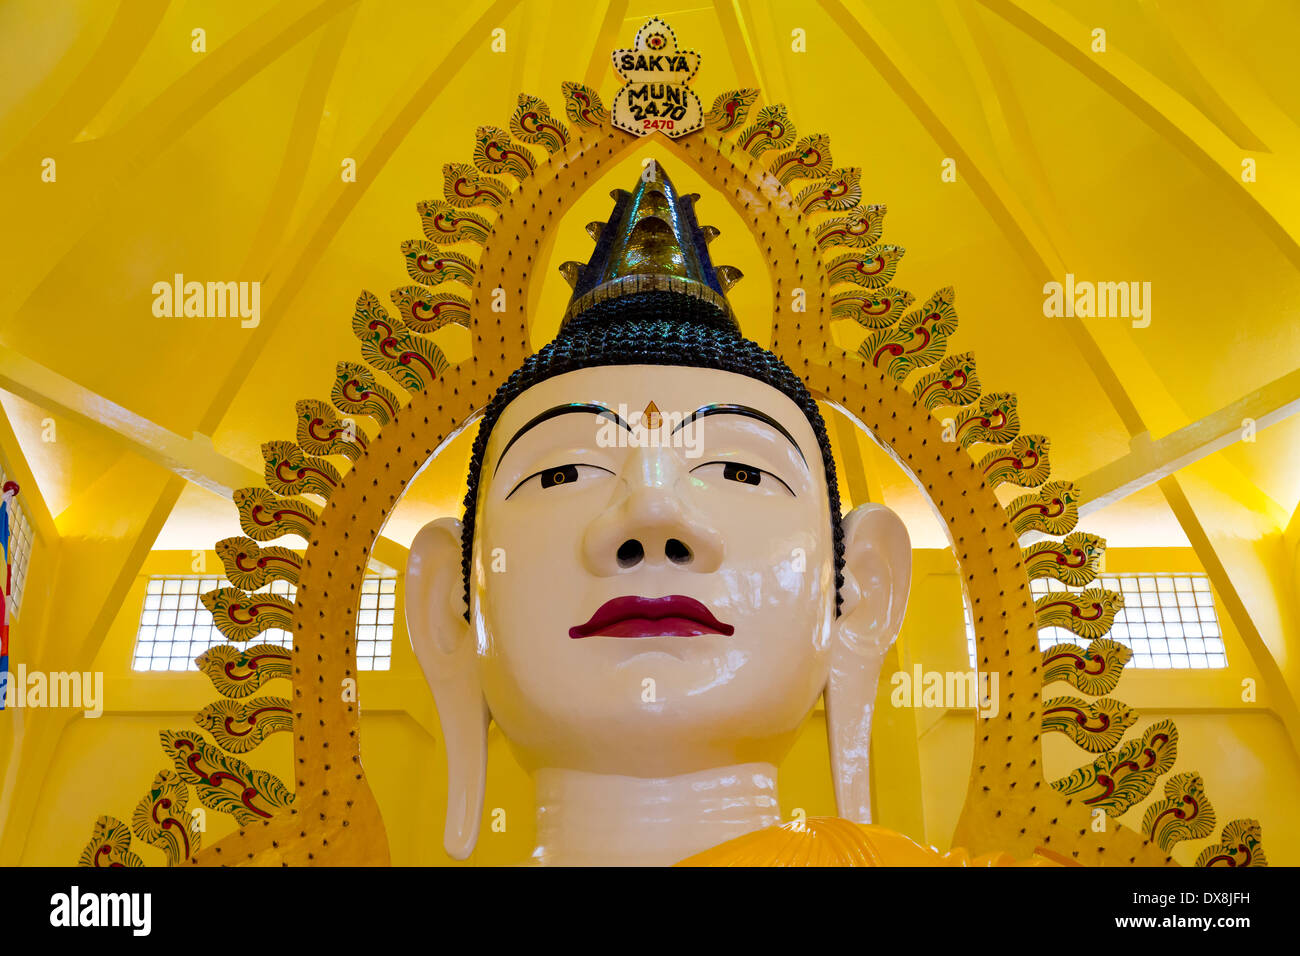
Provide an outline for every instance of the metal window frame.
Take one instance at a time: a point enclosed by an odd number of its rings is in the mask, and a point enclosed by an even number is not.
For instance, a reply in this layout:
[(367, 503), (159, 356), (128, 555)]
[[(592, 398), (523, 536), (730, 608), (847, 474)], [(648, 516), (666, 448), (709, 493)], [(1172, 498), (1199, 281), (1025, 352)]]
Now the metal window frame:
[[(132, 649), (130, 668), (135, 673), (161, 673), (196, 672), (194, 658), (210, 647), (230, 642), (217, 629), (209, 611), (202, 605), (199, 595), (216, 588), (232, 586), (221, 574), (149, 574)], [(391, 669), (393, 631), (396, 612), (396, 577), (391, 575), (365, 575), (357, 626), (357, 667), (359, 671)], [(257, 642), (292, 648), (292, 635), (283, 629), (272, 628), (258, 636)], [(276, 580), (256, 593), (276, 593), (293, 601), (297, 588), (288, 581)], [(363, 627), (366, 635), (364, 653), (362, 643)]]
[[(1108, 637), (1126, 645), (1134, 651), (1129, 668), (1148, 670), (1221, 670), (1227, 668), (1226, 647), (1209, 577), (1202, 572), (1171, 571), (1153, 572), (1104, 572), (1088, 587), (1100, 587), (1117, 591), (1125, 597), (1125, 608), (1118, 613)], [(1039, 629), (1040, 648), (1045, 648), (1064, 642), (1081, 643), (1081, 639), (1065, 629), (1053, 627)], [(1031, 580), (1031, 595), (1036, 599), (1050, 592), (1079, 591), (1084, 588), (1069, 588), (1050, 577)], [(963, 594), (963, 607), (969, 659), (975, 662), (975, 640), (970, 606)], [(1161, 595), (1171, 596), (1170, 600), (1162, 600)]]

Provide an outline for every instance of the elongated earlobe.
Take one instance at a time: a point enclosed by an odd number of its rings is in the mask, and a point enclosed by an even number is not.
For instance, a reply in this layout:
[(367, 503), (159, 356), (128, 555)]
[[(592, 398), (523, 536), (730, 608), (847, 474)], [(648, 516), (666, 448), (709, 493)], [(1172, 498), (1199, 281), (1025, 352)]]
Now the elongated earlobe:
[(412, 646), (435, 700), (446, 748), (448, 788), (444, 846), (449, 855), (460, 861), (468, 857), (476, 844), (485, 796), (488, 728), (490, 717), (478, 677), (475, 649), (464, 613), (461, 560), (461, 523), (446, 517), (423, 526), (412, 545), (407, 566), (405, 588), (406, 621)]
[(860, 823), (871, 823), (870, 766), (871, 723), (879, 675), (886, 655), (900, 631), (910, 587), (911, 559), (910, 540), (905, 526), (894, 512), (881, 504), (864, 504), (844, 518), (846, 552), (844, 602), (832, 646), (829, 677), (825, 692), (829, 743), (838, 815)]

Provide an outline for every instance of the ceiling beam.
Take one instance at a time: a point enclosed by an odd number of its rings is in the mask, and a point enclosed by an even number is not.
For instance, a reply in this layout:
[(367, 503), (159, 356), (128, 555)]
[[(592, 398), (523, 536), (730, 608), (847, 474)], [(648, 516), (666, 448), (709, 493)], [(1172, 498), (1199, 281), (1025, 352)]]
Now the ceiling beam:
[[(1237, 630), (1261, 677), (1268, 696), (1266, 700), (1287, 730), (1293, 753), (1300, 754), (1300, 710), (1275, 655), (1258, 628), (1243, 596), (1234, 581), (1235, 574), (1229, 574), (1224, 557), (1199, 519), (1177, 477), (1169, 476), (1160, 480), (1159, 487), (1192, 546), (1230, 620)], [(1285, 641), (1287, 635), (1279, 633), (1278, 638)]]
[(4, 461), (9, 477), (17, 481), (22, 495), (21, 506), (30, 519), (37, 542), (52, 547), (60, 537), (51, 511), (45, 498), (44, 493), (31, 470), (29, 462), (5, 409), (0, 406), (0, 452), (9, 448), (13, 453), (4, 453)]
[(1045, 0), (977, 0), (985, 7), (1081, 73), (1175, 146), (1211, 181), (1226, 187), (1221, 193), (1245, 212), (1291, 262), (1300, 266), (1300, 206), (1292, 186), (1296, 157), (1282, 153), (1266, 153), (1276, 172), (1247, 186), (1239, 179), (1246, 150), (1185, 98), (1125, 54), (1119, 42), (1100, 57), (1089, 52), (1090, 29), (1062, 8)]
[[(1018, 254), (1031, 277), (1043, 278), (1063, 275), (1067, 271), (1054, 243), (1021, 201), (1011, 183), (999, 172), (999, 165), (979, 147), (980, 137), (970, 132), (971, 119), (951, 105), (951, 97), (934, 81), (933, 72), (918, 66), (864, 5), (849, 7), (841, 0), (818, 0), (822, 8), (922, 126), (946, 156), (954, 158), (963, 172), (963, 179)], [(1081, 320), (1075, 317), (1061, 319), (1064, 329), (1088, 365), (1130, 435), (1137, 435), (1148, 428), (1117, 372)]]
[[(520, 0), (495, 0), (457, 35), (450, 33), (451, 25), (438, 36), (446, 38), (442, 59), (421, 64), (410, 83), (389, 100), (360, 141), (345, 154), (357, 160), (357, 181), (346, 184), (336, 175), (303, 216), (303, 224), (293, 236), (281, 243), (273, 259), (264, 266), (263, 321), (225, 374), (198, 426), (204, 432), (216, 431), (280, 323), (319, 266), (323, 253), (402, 143), (472, 56), (482, 40), (518, 6)], [(476, 8), (465, 7), (469, 17)]]
[(583, 80), (585, 84), (598, 92), (611, 67), (611, 53), (616, 46), (623, 31), (623, 26), (630, 0), (612, 0), (607, 6), (596, 35), (591, 55), (588, 61)]
[(91, 425), (125, 440), (135, 452), (210, 491), (228, 498), (234, 489), (261, 483), (261, 475), (217, 452), (209, 437), (196, 432), (191, 438), (184, 438), (27, 357), (14, 349), (0, 346), (0, 386), (44, 409)]
[(1151, 485), (1189, 465), (1245, 438), (1248, 419), (1256, 432), (1300, 412), (1300, 370), (1296, 370), (1246, 395), (1221, 409), (1155, 441), (1145, 432), (1133, 437), (1129, 453), (1075, 481), (1086, 498), (1080, 509), (1084, 515), (1097, 511)]
[[(12, 152), (0, 170), (6, 181), (17, 175), (14, 163), (31, 163), (36, 155), (59, 157), (62, 188), (49, 194), (44, 215), (27, 217), (22, 228), (0, 233), (0, 257), (6, 262), (6, 282), (0, 286), (0, 315), (11, 316), (27, 308), (37, 308), (33, 300), (42, 284), (76, 258), (75, 248), (90, 235), (100, 235), (124, 208), (137, 208), (139, 200), (128, 194), (136, 182), (147, 175), (160, 152), (179, 140), (225, 99), (355, 0), (284, 0), (237, 34), (217, 44), (178, 79), (109, 135), (79, 143), (43, 142), (37, 154)], [(127, 43), (106, 53), (114, 62), (101, 74), (108, 78), (135, 65), (139, 47)], [(50, 127), (52, 133), (64, 128)]]
[(742, 18), (737, 4), (732, 0), (714, 0), (713, 5), (739, 85), (743, 88), (757, 88), (766, 101), (770, 102), (771, 89), (762, 79), (760, 67), (748, 26)]
[(873, 497), (859, 438), (859, 430), (854, 419), (837, 407), (833, 406), (835, 414), (826, 417), (831, 419), (834, 426), (837, 446), (844, 465), (844, 487), (841, 492), (847, 491), (850, 503), (855, 508), (865, 503), (884, 500), (878, 495)]
[[(784, 61), (790, 50), (790, 35), (788, 31), (778, 36), (773, 20), (773, 13), (767, 0), (733, 0), (737, 16), (742, 24), (748, 24), (748, 40), (746, 45), (753, 59), (753, 68), (761, 86), (762, 103), (769, 104), (798, 102), (792, 93), (789, 75)], [(783, 31), (789, 26), (783, 22)]]
[[(40, 364), (11, 348), (0, 346), (0, 387), (52, 413), (76, 420), (124, 441), (134, 453), (169, 470), (190, 482), (227, 499), (239, 488), (264, 485), (261, 474), (220, 453), (207, 435), (196, 432), (189, 438), (182, 437)], [(373, 560), (393, 571), (402, 571), (409, 550), (392, 539), (380, 536), (374, 545)]]

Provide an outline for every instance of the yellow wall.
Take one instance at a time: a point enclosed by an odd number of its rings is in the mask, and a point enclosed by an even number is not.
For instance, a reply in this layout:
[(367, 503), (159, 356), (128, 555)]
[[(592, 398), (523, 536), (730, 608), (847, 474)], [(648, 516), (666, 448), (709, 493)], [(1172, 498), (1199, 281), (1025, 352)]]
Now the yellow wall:
[[(101, 719), (73, 718), (56, 741), (26, 840), (4, 862), (61, 865), (77, 858), (96, 816), (106, 812), (127, 820), (154, 774), (166, 765), (157, 741), (158, 730), (191, 728), (191, 715), (215, 696), (200, 674), (136, 673), (130, 670), (131, 653), (148, 575), (194, 573), (192, 552), (152, 552), (113, 622), (92, 666), (105, 674), (107, 705)], [(1220, 822), (1249, 814), (1263, 822), (1266, 850), (1274, 863), (1300, 862), (1300, 829), (1289, 810), (1300, 785), (1300, 769), (1287, 731), (1263, 701), (1242, 702), (1240, 681), (1257, 673), (1239, 635), (1221, 612), (1229, 664), (1225, 671), (1127, 672), (1115, 694), (1143, 711), (1130, 737), (1154, 720), (1173, 716), (1180, 730), (1178, 769), (1201, 770)], [(445, 777), (437, 716), (405, 636), (400, 577), (392, 671), (363, 673), (360, 680), (363, 755), (367, 774), (382, 809), (395, 865), (451, 864), (441, 848)], [(972, 712), (890, 707), (888, 682), (881, 681), (874, 758), (878, 821), (947, 849), (965, 793), (975, 719)], [(915, 552), (911, 609), (890, 670), (921, 664), (926, 671), (968, 669), (958, 578), (949, 552), (920, 549)], [(494, 727), (490, 739), (489, 775), (483, 832), (471, 865), (517, 862), (527, 857), (533, 840), (532, 786)], [(810, 815), (834, 814), (822, 710), (813, 714), (781, 771), (782, 811), (788, 819), (798, 807)], [(1118, 549), (1107, 554), (1107, 571), (1200, 570), (1190, 549)], [(1050, 780), (1060, 777), (1089, 758), (1055, 734), (1046, 740), (1044, 763)], [(292, 780), (289, 735), (278, 735), (253, 754), (253, 763)], [(207, 843), (233, 828), (221, 814), (208, 814)], [(263, 692), (288, 695), (288, 682), (274, 682)], [(493, 813), (504, 809), (504, 831), (492, 829)], [(1144, 809), (1140, 805), (1124, 819), (1135, 827)], [(136, 848), (150, 862), (162, 862), (155, 850)], [(214, 553), (204, 555), (208, 571), (220, 567)], [(1195, 854), (1190, 846), (1175, 857), (1190, 864)]]
[[(1220, 670), (1128, 670), (1113, 695), (1138, 708), (1142, 715), (1125, 739), (1137, 738), (1150, 723), (1171, 717), (1179, 729), (1177, 771), (1200, 771), (1220, 825), (1238, 817), (1254, 817), (1262, 822), (1267, 856), (1273, 863), (1300, 863), (1300, 827), (1291, 811), (1295, 793), (1300, 792), (1300, 766), (1292, 739), (1268, 702), (1259, 669), (1216, 594), (1216, 603), (1229, 666)], [(961, 808), (972, 749), (972, 712), (919, 711), (922, 776), (927, 840), (945, 848)], [(1117, 549), (1106, 552), (1107, 572), (1172, 571), (1202, 572), (1193, 550), (1185, 548)], [(931, 582), (913, 580), (918, 595), (930, 592), (938, 598), (928, 606), (951, 609), (959, 586), (949, 554), (930, 551), (918, 554), (918, 563)], [(960, 651), (952, 646), (950, 623), (908, 634), (917, 640), (910, 650), (930, 669), (946, 669)], [(1059, 779), (1092, 758), (1058, 733), (1044, 737), (1044, 771), (1049, 780)], [(1128, 827), (1138, 828), (1148, 803), (1164, 795), (1159, 791), (1120, 818)], [(1176, 861), (1191, 864), (1202, 845), (1192, 841), (1175, 850)], [(1254, 680), (1259, 697), (1253, 702), (1242, 701), (1243, 681)], [(1050, 687), (1048, 694), (1071, 694), (1068, 684)]]

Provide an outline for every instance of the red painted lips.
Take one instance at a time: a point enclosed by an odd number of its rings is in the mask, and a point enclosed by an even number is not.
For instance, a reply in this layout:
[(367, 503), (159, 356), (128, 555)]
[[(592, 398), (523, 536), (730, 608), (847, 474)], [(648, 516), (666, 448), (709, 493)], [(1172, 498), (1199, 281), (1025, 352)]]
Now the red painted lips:
[(598, 635), (612, 637), (689, 636), (713, 633), (729, 636), (734, 633), (734, 626), (718, 621), (705, 605), (694, 599), (680, 595), (669, 595), (658, 598), (628, 596), (612, 599), (599, 607), (587, 623), (569, 629), (570, 638), (577, 639)]

